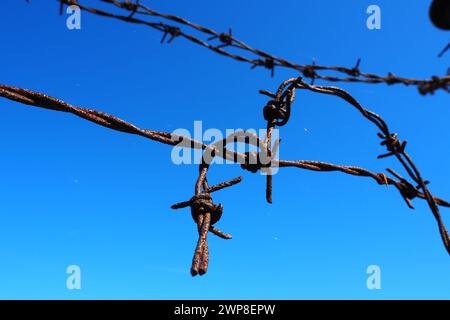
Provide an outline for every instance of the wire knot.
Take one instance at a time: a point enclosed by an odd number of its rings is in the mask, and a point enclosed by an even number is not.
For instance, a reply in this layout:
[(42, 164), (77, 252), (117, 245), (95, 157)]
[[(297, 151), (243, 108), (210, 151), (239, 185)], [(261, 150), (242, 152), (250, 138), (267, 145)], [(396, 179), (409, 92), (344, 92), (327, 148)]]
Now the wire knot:
[[(402, 197), (405, 201), (409, 208), (414, 209), (414, 207), (412, 204), (411, 200), (415, 198), (419, 195), (419, 187), (414, 186), (404, 178), (396, 172), (393, 170), (388, 168), (387, 171), (397, 178), (399, 180), (394, 183), (396, 187), (399, 191)], [(424, 181), (424, 184), (428, 184), (430, 182), (428, 181)]]
[(411, 200), (415, 198), (419, 195), (419, 191), (417, 187), (414, 186), (405, 179), (400, 177), (400, 181), (396, 183), (396, 186), (409, 208), (414, 209), (414, 207), (411, 201)]
[(419, 192), (417, 188), (413, 185), (407, 181), (403, 179), (398, 184), (398, 188), (402, 196), (406, 199), (412, 200), (413, 199), (417, 197)]
[(179, 36), (181, 33), (181, 29), (178, 27), (171, 26), (165, 25), (164, 28), (164, 33), (162, 38), (161, 39), (161, 43), (165, 43), (164, 42), (168, 34), (169, 35), (170, 33), (170, 37), (167, 43), (171, 43), (175, 37)]
[(245, 155), (245, 162), (241, 164), (241, 168), (250, 172), (254, 173), (258, 172), (261, 168), (266, 168), (271, 167), (271, 162), (269, 158), (268, 160), (268, 157), (263, 155), (259, 152), (253, 151), (244, 153)]
[(126, 1), (121, 3), (121, 6), (126, 10), (134, 12), (139, 8), (139, 1), (135, 2), (128, 0)]
[(380, 173), (376, 175), (376, 180), (378, 184), (383, 185), (383, 184), (387, 186), (389, 185), (389, 182), (387, 177), (386, 174), (382, 173)]
[(275, 60), (272, 58), (265, 58), (264, 60), (260, 59), (257, 59), (253, 61), (253, 65), (251, 67), (252, 70), (258, 66), (262, 66), (270, 70), (271, 70), (271, 77), (275, 76), (274, 75), (275, 64)]
[(218, 38), (219, 38), (219, 40), (223, 43), (227, 45), (231, 45), (232, 43), (232, 35), (229, 33), (221, 33)]
[(400, 82), (399, 80), (393, 73), (389, 72), (385, 79), (386, 84), (390, 85), (395, 84)]
[(210, 225), (213, 225), (219, 221), (222, 215), (223, 211), (223, 207), (221, 204), (217, 205), (213, 203), (211, 195), (208, 193), (199, 193), (191, 198), (190, 201), (191, 213), (193, 220), (198, 224), (199, 216), (207, 213), (211, 213), (211, 221)]
[(378, 135), (383, 141), (379, 144), (387, 146), (386, 147), (389, 152), (385, 154), (378, 156), (378, 158), (382, 158), (401, 153), (403, 153), (405, 149), (407, 142), (405, 141), (401, 142), (398, 137), (398, 134), (396, 133), (385, 135), (378, 133)]
[(263, 111), (263, 115), (265, 120), (271, 123), (273, 123), (273, 122), (278, 126), (282, 126), (286, 124), (288, 119), (288, 115), (287, 110), (284, 110), (281, 105), (274, 100), (271, 100), (264, 106)]
[(303, 72), (304, 77), (308, 78), (313, 79), (317, 78), (317, 74), (315, 70), (314, 65), (306, 65), (302, 70), (302, 74)]
[(355, 77), (359, 77), (361, 74), (360, 68), (361, 58), (358, 58), (358, 59), (355, 65), (352, 69), (350, 69), (348, 73), (352, 76)]
[(224, 33), (216, 34), (215, 34), (207, 39), (209, 41), (213, 40), (217, 38), (219, 39), (219, 40), (222, 44), (217, 46), (216, 48), (219, 49), (224, 47), (229, 46), (233, 44), (232, 30), (230, 27), (228, 33), (222, 32)]
[[(216, 185), (209, 187), (206, 181), (206, 175), (204, 175), (200, 174), (198, 182), (199, 184), (196, 188), (196, 194), (187, 201), (177, 203), (171, 206), (172, 209), (178, 209), (187, 207), (191, 207), (191, 215), (197, 226), (199, 236), (192, 263), (191, 270), (191, 275), (194, 276), (198, 274), (202, 275), (206, 273), (207, 271), (209, 260), (209, 252), (207, 238), (208, 231), (223, 239), (232, 239), (231, 235), (223, 232), (215, 227), (214, 224), (220, 220), (223, 212), (223, 207), (221, 204), (215, 205), (212, 200), (211, 193), (234, 185), (242, 181), (242, 177), (238, 177), (228, 181), (222, 182)], [(204, 190), (200, 193), (198, 186), (203, 185)], [(201, 170), (207, 170), (207, 166)], [(205, 174), (206, 174), (206, 171), (201, 171)]]
[(429, 94), (427, 93), (433, 94), (437, 89), (442, 88), (447, 91), (449, 91), (449, 82), (436, 76), (433, 76), (430, 81), (424, 81), (418, 85), (418, 89), (420, 94), (424, 95)]

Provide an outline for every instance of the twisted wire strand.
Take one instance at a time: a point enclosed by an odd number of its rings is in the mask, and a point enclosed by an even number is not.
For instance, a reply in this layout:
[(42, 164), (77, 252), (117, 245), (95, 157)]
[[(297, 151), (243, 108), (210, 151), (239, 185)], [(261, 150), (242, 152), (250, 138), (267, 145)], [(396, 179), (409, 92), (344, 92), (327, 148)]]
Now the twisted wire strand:
[[(109, 4), (128, 13), (127, 15), (114, 13), (97, 8), (84, 5), (82, 0), (58, 0), (61, 5), (76, 5), (86, 12), (131, 23), (144, 25), (164, 33), (161, 42), (166, 41), (170, 43), (176, 38), (182, 38), (208, 49), (214, 52), (232, 59), (250, 64), (252, 68), (261, 67), (269, 69), (273, 75), (275, 67), (281, 67), (295, 70), (299, 72), (305, 77), (313, 80), (318, 79), (331, 82), (355, 82), (372, 84), (383, 83), (390, 85), (397, 84), (403, 84), (407, 86), (416, 86), (421, 95), (432, 94), (439, 89), (450, 93), (450, 75), (439, 77), (434, 75), (428, 79), (422, 79), (408, 78), (395, 75), (391, 72), (384, 76), (360, 71), (361, 59), (358, 59), (354, 67), (332, 66), (319, 65), (315, 63), (309, 64), (298, 64), (253, 47), (233, 36), (231, 32), (218, 32), (210, 28), (197, 24), (178, 16), (159, 12), (137, 1), (97, 0), (97, 1)], [(201, 39), (183, 30), (178, 26), (166, 22), (172, 22), (194, 30), (208, 38)], [(147, 21), (136, 17), (136, 15), (162, 18), (164, 22)], [(320, 71), (331, 71), (339, 74), (342, 76), (333, 76), (321, 74)], [(242, 54), (233, 53), (228, 48), (238, 49)], [(218, 41), (217, 45), (212, 41)]]
[[(423, 179), (419, 171), (405, 150), (405, 143), (400, 142), (396, 134), (391, 133), (385, 121), (377, 114), (364, 108), (356, 99), (347, 92), (337, 87), (315, 86), (307, 84), (300, 78), (291, 78), (282, 83), (275, 94), (263, 90), (260, 92), (273, 98), (275, 108), (290, 108), (295, 96), (295, 90), (299, 89), (308, 90), (322, 94), (333, 95), (345, 100), (357, 109), (363, 116), (376, 125), (382, 133), (379, 135), (390, 152), (387, 156), (395, 156), (404, 167), (410, 178), (411, 182), (401, 176), (391, 169), (386, 169), (394, 178), (389, 177), (384, 173), (375, 173), (361, 167), (338, 165), (319, 161), (303, 160), (282, 160), (270, 159), (269, 168), (276, 167), (288, 167), (325, 172), (336, 171), (351, 175), (371, 178), (381, 185), (392, 186), (396, 187), (409, 207), (413, 208), (410, 200), (417, 198), (426, 200), (438, 224), (440, 234), (446, 249), (450, 254), (450, 240), (439, 211), (439, 206), (450, 207), (450, 203), (432, 195), (427, 186), (428, 182)], [(75, 106), (54, 97), (31, 90), (0, 84), (0, 96), (19, 103), (56, 111), (71, 113), (96, 124), (121, 132), (138, 135), (158, 142), (173, 146), (181, 146), (211, 152), (212, 158), (221, 157), (241, 164), (242, 168), (248, 170), (250, 153), (241, 153), (227, 149), (226, 145), (231, 142), (242, 142), (259, 146), (262, 153), (271, 143), (271, 138), (269, 134), (264, 141), (242, 131), (236, 132), (223, 140), (224, 145), (214, 143), (207, 145), (191, 138), (173, 134), (167, 132), (143, 129), (126, 121), (103, 112)], [(209, 261), (208, 254), (207, 233), (210, 232), (224, 239), (230, 239), (231, 235), (224, 233), (212, 225), (220, 219), (222, 212), (222, 205), (215, 206), (209, 195), (224, 188), (229, 187), (241, 182), (242, 176), (209, 187), (206, 177), (209, 166), (209, 162), (202, 162), (199, 168), (199, 176), (195, 185), (194, 196), (191, 200), (174, 204), (172, 208), (177, 209), (190, 206), (199, 232), (199, 238), (193, 260), (191, 271), (193, 275), (206, 273)], [(267, 122), (286, 125), (275, 118)], [(266, 166), (260, 163), (255, 163), (256, 168), (262, 169)], [(266, 197), (273, 187), (267, 183)], [(274, 116), (286, 116), (286, 113), (273, 113)], [(266, 199), (271, 203), (271, 197)], [(412, 183), (418, 184), (415, 188)]]
[[(423, 179), (420, 172), (410, 156), (405, 150), (407, 142), (401, 142), (396, 133), (392, 133), (383, 118), (377, 114), (365, 108), (351, 95), (346, 91), (338, 87), (326, 86), (313, 86), (303, 81), (301, 77), (289, 79), (283, 82), (275, 94), (265, 91), (260, 92), (274, 98), (280, 106), (280, 100), (288, 96), (294, 96), (293, 92), (297, 89), (304, 89), (319, 93), (336, 96), (344, 100), (355, 108), (368, 120), (374, 124), (382, 132), (377, 135), (383, 140), (380, 144), (386, 146), (389, 152), (377, 157), (382, 158), (393, 156), (398, 160), (410, 177), (418, 185), (415, 187), (405, 179), (391, 169), (387, 169), (389, 173), (393, 174), (401, 183), (393, 183), (397, 188), (407, 204), (410, 208), (414, 208), (411, 202), (412, 198), (419, 197), (426, 200), (431, 211), (438, 225), (440, 235), (446, 249), (450, 255), (450, 238), (439, 211), (437, 201), (432, 195), (427, 186), (428, 182)], [(357, 175), (367, 175), (367, 172), (350, 168), (350, 175), (352, 171), (360, 173)], [(296, 166), (295, 163), (290, 162), (290, 166)], [(293, 101), (293, 99), (289, 99), (289, 106)], [(389, 184), (388, 180), (385, 184)], [(327, 169), (322, 167), (322, 170)]]
[[(431, 94), (438, 90), (449, 92), (450, 76), (438, 77), (434, 76), (426, 80), (400, 77), (390, 73), (385, 76), (360, 71), (360, 58), (352, 68), (311, 64), (297, 64), (258, 49), (254, 48), (233, 36), (231, 30), (220, 33), (212, 29), (191, 22), (181, 17), (156, 11), (138, 1), (96, 0), (116, 7), (121, 13), (116, 13), (80, 4), (80, 0), (59, 0), (61, 15), (65, 5), (77, 5), (86, 12), (131, 23), (144, 25), (163, 33), (161, 42), (171, 42), (177, 38), (182, 38), (229, 58), (250, 64), (251, 68), (262, 67), (269, 69), (273, 75), (276, 66), (297, 70), (306, 78), (312, 79), (311, 84), (306, 83), (301, 77), (292, 78), (282, 82), (275, 93), (264, 90), (259, 91), (271, 98), (263, 109), (264, 118), (267, 122), (266, 138), (262, 139), (245, 131), (236, 132), (222, 140), (208, 145), (190, 138), (162, 131), (142, 129), (133, 124), (103, 112), (75, 106), (53, 97), (34, 91), (0, 84), (0, 96), (24, 104), (46, 109), (70, 113), (89, 121), (113, 130), (141, 136), (151, 140), (169, 145), (203, 150), (202, 162), (199, 167), (199, 175), (194, 188), (194, 195), (190, 200), (173, 204), (172, 209), (190, 207), (192, 216), (196, 224), (199, 236), (192, 261), (191, 272), (192, 276), (206, 274), (209, 262), (209, 249), (206, 235), (210, 232), (224, 239), (231, 239), (231, 235), (220, 230), (214, 226), (222, 217), (222, 204), (215, 205), (210, 194), (242, 182), (242, 176), (210, 186), (206, 178), (212, 159), (219, 157), (241, 164), (241, 168), (252, 172), (266, 171), (266, 201), (272, 202), (273, 167), (289, 167), (322, 172), (339, 172), (351, 175), (371, 178), (380, 185), (393, 186), (397, 189), (407, 205), (414, 209), (411, 200), (418, 198), (426, 201), (438, 225), (440, 235), (446, 250), (450, 255), (450, 239), (439, 211), (439, 206), (450, 207), (450, 203), (432, 195), (427, 186), (429, 182), (423, 179), (420, 172), (406, 151), (406, 141), (400, 141), (397, 134), (391, 132), (387, 124), (381, 116), (365, 108), (348, 92), (338, 87), (331, 86), (313, 85), (315, 79), (333, 82), (349, 82), (399, 84), (416, 86), (421, 94)], [(272, 149), (272, 135), (274, 128), (288, 124), (297, 89), (339, 97), (357, 109), (361, 115), (376, 126), (379, 130), (378, 137), (382, 139), (381, 145), (385, 146), (388, 152), (377, 158), (395, 157), (406, 171), (408, 179), (389, 168), (385, 170), (393, 177), (389, 177), (384, 173), (375, 173), (361, 167), (338, 165), (319, 161), (305, 160), (279, 160), (274, 158), (280, 140), (276, 140)], [(260, 151), (241, 153), (226, 148), (228, 144), (239, 142), (258, 147)], [(161, 23), (136, 17), (161, 18)], [(323, 75), (322, 71), (334, 71), (338, 76)], [(202, 37), (195, 36), (182, 28), (199, 33)]]

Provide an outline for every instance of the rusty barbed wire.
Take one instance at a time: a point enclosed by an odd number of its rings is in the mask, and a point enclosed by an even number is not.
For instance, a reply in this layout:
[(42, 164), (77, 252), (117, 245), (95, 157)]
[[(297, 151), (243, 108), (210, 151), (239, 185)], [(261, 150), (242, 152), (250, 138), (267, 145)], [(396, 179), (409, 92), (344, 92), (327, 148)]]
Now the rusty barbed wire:
[[(314, 62), (310, 64), (298, 64), (253, 47), (233, 36), (231, 28), (226, 32), (218, 32), (210, 28), (191, 22), (184, 18), (174, 15), (161, 13), (150, 8), (139, 1), (96, 0), (100, 2), (110, 4), (117, 8), (128, 12), (127, 16), (83, 5), (84, 1), (80, 0), (57, 0), (62, 5), (76, 5), (86, 12), (101, 16), (120, 20), (126, 22), (145, 25), (159, 31), (163, 34), (161, 41), (170, 43), (176, 38), (183, 38), (191, 42), (206, 48), (214, 52), (232, 59), (250, 64), (252, 69), (262, 67), (269, 69), (273, 77), (276, 66), (295, 70), (301, 73), (303, 77), (312, 79), (312, 85), (316, 79), (332, 82), (356, 82), (372, 84), (383, 83), (390, 85), (397, 84), (403, 84), (409, 86), (416, 86), (422, 95), (431, 94), (438, 90), (450, 91), (450, 75), (440, 76), (433, 76), (429, 79), (419, 79), (400, 77), (390, 72), (385, 76), (360, 71), (361, 59), (358, 59), (354, 67), (331, 66), (319, 65)], [(176, 23), (181, 26), (172, 25), (166, 22), (147, 21), (136, 17), (138, 15), (159, 18), (169, 22)], [(203, 40), (181, 29), (182, 25), (203, 35)], [(320, 74), (325, 70), (337, 73), (342, 76), (333, 76)], [(242, 54), (232, 53), (229, 49), (239, 50)]]
[[(282, 82), (275, 94), (265, 90), (259, 91), (271, 98), (263, 109), (263, 115), (268, 124), (264, 141), (249, 132), (241, 131), (232, 134), (221, 141), (208, 145), (190, 138), (166, 132), (142, 129), (128, 122), (103, 112), (74, 106), (53, 97), (30, 90), (0, 84), (0, 96), (21, 103), (47, 109), (75, 114), (84, 119), (114, 130), (137, 135), (165, 144), (203, 150), (202, 162), (199, 167), (199, 176), (195, 184), (194, 195), (191, 199), (172, 205), (173, 209), (189, 207), (199, 235), (191, 267), (191, 275), (206, 274), (209, 262), (208, 231), (224, 239), (231, 239), (231, 235), (220, 230), (214, 226), (222, 218), (223, 206), (214, 204), (210, 193), (242, 182), (242, 176), (209, 187), (206, 176), (212, 161), (217, 156), (240, 164), (241, 168), (254, 173), (261, 171), (266, 172), (266, 201), (272, 203), (272, 167), (291, 167), (315, 171), (327, 172), (336, 171), (352, 175), (371, 178), (381, 185), (394, 185), (408, 206), (414, 209), (411, 200), (418, 198), (426, 200), (437, 222), (441, 238), (448, 253), (450, 253), (450, 243), (449, 236), (441, 217), (438, 206), (450, 207), (450, 203), (432, 195), (427, 186), (429, 182), (423, 179), (416, 166), (406, 152), (406, 142), (400, 141), (397, 134), (391, 132), (383, 119), (372, 111), (366, 109), (347, 92), (338, 87), (314, 85), (314, 80), (395, 84), (400, 83), (417, 86), (421, 94), (433, 93), (439, 89), (449, 92), (450, 76), (440, 77), (433, 77), (429, 80), (411, 79), (395, 76), (391, 72), (385, 77), (360, 71), (361, 58), (353, 68), (334, 66), (322, 66), (315, 63), (302, 65), (293, 63), (250, 46), (234, 37), (231, 29), (226, 33), (220, 33), (177, 16), (157, 12), (137, 1), (97, 0), (127, 11), (129, 15), (121, 15), (82, 5), (76, 0), (59, 0), (61, 15), (64, 5), (78, 5), (81, 9), (94, 14), (148, 26), (162, 32), (161, 42), (171, 43), (176, 37), (181, 37), (215, 52), (235, 60), (251, 64), (251, 68), (264, 67), (270, 70), (273, 76), (275, 67), (284, 67), (299, 71), (303, 76), (312, 80), (309, 85), (300, 77), (292, 78)], [(409, 181), (390, 168), (385, 170), (394, 177), (389, 177), (384, 173), (374, 173), (361, 167), (337, 165), (319, 161), (299, 160), (281, 160), (275, 159), (280, 140), (275, 141), (272, 149), (272, 133), (275, 127), (281, 127), (288, 123), (297, 88), (323, 94), (334, 95), (346, 101), (358, 110), (381, 131), (378, 135), (388, 152), (377, 158), (383, 158), (394, 156), (401, 164), (409, 176)], [(181, 27), (162, 22), (148, 21), (136, 18), (136, 14), (160, 18), (195, 30), (208, 37), (203, 40), (182, 30)], [(258, 147), (261, 151), (240, 153), (227, 149), (226, 145), (231, 142), (235, 143), (240, 142)], [(336, 77), (319, 74), (318, 71), (333, 71), (346, 76)], [(244, 54), (236, 54), (226, 50), (230, 48), (241, 50)]]
[(231, 235), (224, 233), (213, 226), (222, 218), (223, 208), (222, 204), (215, 205), (212, 200), (211, 193), (236, 184), (242, 181), (242, 177), (238, 177), (211, 187), (208, 186), (206, 175), (210, 165), (204, 162), (199, 167), (199, 176), (195, 186), (195, 194), (190, 200), (172, 205), (171, 209), (178, 209), (190, 206), (192, 218), (197, 223), (199, 236), (191, 268), (191, 275), (194, 276), (198, 274), (204, 275), (207, 271), (209, 260), (209, 254), (207, 238), (208, 231), (224, 239), (232, 239)]
[[(86, 120), (117, 131), (141, 136), (164, 144), (204, 150), (202, 160), (199, 168), (199, 176), (195, 184), (194, 195), (190, 200), (174, 204), (173, 209), (190, 207), (192, 217), (197, 226), (199, 236), (190, 271), (193, 276), (206, 274), (209, 262), (209, 250), (206, 235), (210, 232), (224, 239), (231, 239), (231, 235), (225, 233), (213, 226), (222, 218), (223, 206), (214, 204), (210, 193), (241, 183), (242, 176), (209, 187), (206, 176), (213, 158), (220, 157), (241, 164), (241, 168), (255, 173), (261, 170), (268, 170), (266, 193), (267, 202), (271, 202), (272, 183), (270, 169), (274, 167), (290, 167), (315, 171), (327, 172), (336, 171), (351, 175), (371, 178), (381, 185), (394, 186), (410, 208), (413, 208), (411, 200), (417, 198), (426, 200), (437, 222), (440, 234), (446, 250), (450, 255), (450, 240), (440, 214), (438, 206), (450, 207), (450, 203), (432, 195), (427, 186), (429, 182), (423, 179), (419, 171), (405, 150), (406, 143), (400, 141), (397, 135), (391, 132), (383, 119), (375, 113), (362, 107), (356, 99), (347, 92), (337, 87), (309, 85), (300, 77), (289, 79), (283, 82), (275, 94), (265, 90), (259, 92), (272, 98), (262, 110), (269, 129), (288, 123), (297, 88), (322, 94), (333, 95), (343, 99), (354, 107), (367, 119), (376, 125), (381, 132), (379, 136), (389, 153), (379, 157), (395, 156), (405, 169), (410, 179), (404, 178), (390, 168), (386, 170), (394, 177), (389, 177), (384, 173), (375, 173), (361, 167), (338, 165), (319, 161), (299, 160), (281, 160), (273, 159), (280, 140), (276, 141), (271, 151), (271, 130), (267, 131), (265, 140), (260, 139), (250, 132), (238, 131), (220, 141), (207, 145), (191, 138), (166, 132), (145, 129), (103, 112), (75, 106), (54, 97), (31, 90), (0, 84), (0, 97), (24, 104), (46, 109), (74, 114)], [(231, 150), (226, 147), (229, 142), (241, 142), (259, 147), (261, 151), (241, 153)]]
[[(407, 141), (400, 141), (397, 133), (392, 133), (383, 118), (377, 114), (363, 107), (356, 99), (343, 89), (337, 87), (325, 86), (316, 86), (310, 85), (303, 81), (301, 77), (288, 79), (282, 83), (275, 94), (264, 90), (259, 92), (274, 99), (269, 102), (279, 110), (285, 111), (279, 115), (290, 114), (290, 110), (295, 94), (295, 89), (306, 89), (315, 92), (324, 94), (337, 96), (353, 106), (368, 120), (377, 126), (380, 131), (377, 136), (382, 139), (381, 145), (386, 146), (388, 153), (377, 156), (379, 159), (391, 156), (395, 156), (413, 181), (418, 185), (416, 187), (390, 168), (386, 170), (397, 178), (400, 184), (394, 183), (404, 200), (410, 208), (414, 208), (411, 202), (411, 200), (417, 197), (421, 188), (422, 195), (427, 202), (436, 220), (442, 240), (447, 251), (450, 255), (450, 238), (442, 220), (437, 203), (427, 187), (429, 181), (423, 179), (419, 170), (406, 151)], [(280, 116), (275, 114), (274, 124), (278, 119), (275, 117)], [(286, 121), (280, 123), (284, 125)]]

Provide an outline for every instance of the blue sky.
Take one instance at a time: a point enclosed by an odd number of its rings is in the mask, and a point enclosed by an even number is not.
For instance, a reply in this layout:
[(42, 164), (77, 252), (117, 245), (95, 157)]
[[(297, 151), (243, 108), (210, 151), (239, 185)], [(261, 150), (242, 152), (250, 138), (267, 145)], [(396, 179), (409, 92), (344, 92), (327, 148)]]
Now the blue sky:
[[(198, 167), (191, 165), (176, 166), (170, 161), (171, 147), (96, 126), (71, 115), (25, 106), (1, 99), (0, 118), (0, 196), (0, 298), (81, 299), (207, 299), (229, 298), (278, 299), (418, 299), (450, 299), (450, 259), (443, 246), (434, 220), (425, 203), (415, 200), (415, 211), (408, 209), (396, 190), (380, 186), (370, 180), (336, 173), (321, 173), (290, 169), (281, 170), (274, 178), (274, 204), (268, 205), (264, 199), (264, 176), (241, 171), (238, 165), (213, 166), (208, 178), (212, 184), (243, 174), (243, 183), (215, 194), (214, 199), (224, 205), (224, 215), (217, 226), (235, 236), (228, 242), (210, 235), (210, 266), (207, 276), (191, 278), (189, 269), (197, 237), (189, 210), (172, 211), (169, 205), (191, 197)], [(262, 109), (267, 99), (257, 93), (259, 89), (274, 90), (283, 80), (298, 75), (292, 70), (276, 69), (274, 78), (264, 69), (249, 70), (248, 65), (233, 61), (180, 39), (161, 46), (159, 33), (151, 29), (82, 13), (82, 30), (70, 31), (65, 26), (66, 16), (59, 16), (57, 1), (30, 1), (5, 0), (0, 3), (1, 57), (2, 83), (47, 93), (76, 105), (108, 112), (148, 129), (172, 131), (178, 128), (193, 130), (194, 121), (201, 120), (204, 128), (233, 129), (264, 128)], [(300, 63), (309, 63), (314, 57), (319, 64), (352, 66), (360, 56), (362, 70), (382, 74), (389, 72), (408, 77), (425, 78), (446, 73), (450, 54), (438, 59), (437, 55), (448, 41), (448, 34), (433, 27), (428, 18), (429, 1), (283, 1), (188, 1), (174, 0), (149, 2), (158, 11), (181, 15), (193, 21), (222, 31), (231, 26), (235, 36), (258, 48)], [(281, 129), (280, 158), (318, 160), (365, 167), (377, 172), (389, 167), (400, 170), (394, 159), (375, 160), (382, 151), (374, 127), (367, 124), (356, 111), (338, 99), (300, 91), (289, 123)], [(449, 200), (450, 157), (449, 96), (442, 92), (423, 97), (413, 87), (357, 84), (340, 84), (370, 109), (381, 114), (402, 139), (409, 140), (408, 149), (436, 195)], [(381, 6), (382, 30), (366, 29), (366, 8), (372, 3)], [(81, 267), (81, 290), (67, 290), (65, 269), (72, 263)], [(382, 290), (366, 289), (366, 267), (377, 264), (381, 269)], [(443, 217), (450, 225), (450, 210), (442, 208)]]

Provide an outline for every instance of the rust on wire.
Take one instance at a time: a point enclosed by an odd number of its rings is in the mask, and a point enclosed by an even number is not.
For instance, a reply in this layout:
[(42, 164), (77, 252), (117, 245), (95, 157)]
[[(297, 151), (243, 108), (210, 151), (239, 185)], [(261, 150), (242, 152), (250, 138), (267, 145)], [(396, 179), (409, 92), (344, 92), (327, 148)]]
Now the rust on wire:
[[(271, 204), (273, 183), (272, 169), (288, 167), (321, 172), (340, 172), (351, 175), (370, 178), (380, 185), (395, 187), (409, 208), (413, 208), (412, 200), (418, 198), (426, 201), (437, 223), (439, 232), (446, 250), (450, 255), (450, 239), (440, 214), (439, 207), (450, 207), (450, 203), (432, 195), (428, 187), (429, 181), (423, 179), (421, 173), (406, 151), (407, 142), (399, 139), (398, 134), (391, 131), (387, 124), (381, 116), (365, 108), (348, 92), (338, 87), (314, 85), (314, 80), (372, 83), (401, 84), (417, 86), (421, 94), (432, 93), (439, 89), (449, 92), (450, 76), (442, 77), (433, 77), (429, 80), (422, 80), (402, 78), (390, 73), (385, 77), (360, 71), (361, 58), (352, 68), (322, 66), (315, 63), (308, 65), (299, 65), (251, 47), (233, 36), (231, 29), (226, 33), (220, 33), (177, 16), (160, 13), (151, 9), (138, 1), (126, 1), (98, 0), (115, 6), (128, 12), (126, 16), (84, 6), (74, 0), (60, 0), (61, 10), (63, 5), (78, 5), (81, 9), (97, 15), (118, 19), (122, 21), (146, 25), (161, 32), (163, 36), (160, 42), (170, 42), (177, 37), (181, 37), (227, 57), (250, 64), (252, 68), (261, 66), (270, 70), (273, 76), (275, 67), (284, 67), (299, 71), (303, 76), (312, 80), (310, 85), (300, 77), (293, 77), (282, 82), (275, 93), (264, 90), (259, 91), (270, 98), (262, 110), (267, 129), (265, 139), (260, 139), (256, 135), (243, 131), (235, 132), (224, 139), (208, 145), (190, 138), (167, 132), (144, 129), (126, 121), (103, 112), (75, 106), (56, 98), (31, 90), (0, 84), (0, 96), (23, 104), (56, 111), (70, 113), (89, 121), (113, 130), (136, 135), (164, 144), (202, 150), (203, 156), (194, 190), (194, 194), (189, 200), (174, 204), (172, 208), (177, 209), (190, 207), (192, 217), (197, 227), (198, 237), (191, 268), (191, 275), (202, 275), (207, 272), (209, 261), (209, 250), (207, 236), (211, 233), (224, 239), (232, 239), (230, 235), (218, 229), (215, 225), (223, 216), (223, 205), (213, 203), (212, 193), (242, 182), (242, 176), (209, 187), (206, 177), (213, 159), (218, 157), (240, 164), (242, 169), (255, 173), (260, 171), (266, 173), (266, 200)], [(376, 173), (360, 167), (339, 165), (319, 161), (303, 160), (283, 160), (275, 159), (280, 140), (272, 141), (273, 129), (287, 125), (290, 118), (297, 90), (306, 90), (320, 94), (332, 95), (344, 100), (353, 107), (379, 130), (378, 136), (387, 152), (377, 158), (395, 158), (407, 173), (406, 178), (390, 168), (386, 169), (390, 176), (382, 172)], [(226, 148), (227, 144), (240, 142), (258, 147), (259, 151), (240, 153)], [(208, 37), (202, 40), (182, 30), (180, 26), (169, 25), (168, 21), (193, 29)], [(135, 17), (140, 15), (160, 18), (167, 22), (146, 21)], [(325, 70), (338, 72), (342, 77), (327, 76), (318, 73)], [(230, 48), (238, 48), (244, 53), (239, 55), (225, 50)], [(221, 43), (214, 45), (214, 41)]]
[[(76, 4), (83, 10), (99, 16), (107, 17), (131, 23), (146, 25), (163, 33), (162, 43), (169, 36), (171, 41), (176, 37), (181, 37), (189, 41), (232, 59), (250, 64), (251, 68), (262, 67), (269, 69), (273, 77), (276, 66), (295, 70), (301, 73), (303, 77), (312, 79), (312, 85), (316, 79), (332, 82), (356, 82), (373, 84), (384, 83), (389, 85), (402, 84), (409, 86), (416, 86), (422, 95), (432, 94), (439, 89), (450, 93), (450, 76), (446, 75), (441, 77), (433, 76), (428, 79), (416, 79), (397, 76), (390, 72), (386, 76), (360, 71), (360, 58), (354, 67), (331, 66), (319, 65), (314, 62), (310, 64), (298, 64), (256, 48), (252, 47), (234, 36), (230, 29), (228, 33), (218, 32), (210, 28), (197, 24), (178, 16), (159, 12), (138, 1), (96, 0), (100, 2), (110, 4), (119, 9), (119, 13), (104, 10), (84, 5), (84, 1), (76, 0), (60, 0), (64, 4), (71, 5)], [(146, 16), (164, 20), (160, 22), (144, 20)], [(324, 71), (336, 72), (338, 76), (320, 74)], [(195, 31), (199, 36), (189, 33), (190, 30)], [(235, 53), (229, 50), (234, 49), (242, 54)], [(185, 26), (187, 30), (182, 30), (181, 26)], [(169, 24), (174, 22), (180, 26)], [(216, 45), (217, 38), (220, 44)], [(143, 18), (136, 18), (138, 16)]]
[[(272, 202), (272, 176), (269, 171), (273, 167), (290, 167), (315, 171), (328, 172), (335, 171), (357, 176), (373, 178), (379, 185), (394, 186), (409, 207), (413, 208), (411, 200), (417, 198), (426, 200), (437, 222), (439, 231), (446, 250), (450, 253), (450, 240), (439, 211), (439, 206), (450, 207), (450, 203), (432, 195), (427, 186), (429, 182), (423, 179), (419, 171), (405, 150), (406, 144), (398, 139), (398, 135), (391, 132), (386, 123), (379, 115), (361, 106), (357, 100), (347, 92), (337, 87), (309, 85), (300, 78), (291, 78), (282, 83), (275, 94), (264, 90), (260, 91), (271, 98), (263, 110), (268, 129), (265, 142), (255, 137), (252, 141), (245, 132), (234, 133), (223, 140), (210, 145), (206, 145), (189, 137), (179, 136), (172, 133), (143, 129), (123, 120), (103, 112), (74, 106), (56, 98), (38, 92), (6, 85), (0, 85), (0, 96), (24, 104), (52, 110), (70, 113), (105, 127), (126, 133), (138, 135), (161, 143), (199, 149), (211, 155), (210, 159), (204, 157), (199, 169), (199, 176), (195, 186), (194, 195), (191, 199), (172, 205), (173, 209), (190, 207), (192, 217), (197, 226), (199, 236), (191, 268), (191, 275), (201, 275), (207, 272), (209, 260), (209, 250), (206, 235), (210, 232), (224, 239), (231, 239), (231, 235), (225, 233), (213, 226), (222, 218), (223, 206), (214, 204), (211, 193), (241, 182), (241, 177), (209, 187), (206, 176), (213, 157), (221, 157), (241, 164), (243, 169), (253, 172), (267, 170), (266, 198), (268, 202)], [(394, 156), (404, 168), (411, 180), (406, 179), (391, 169), (386, 169), (393, 177), (387, 177), (385, 173), (375, 173), (359, 167), (339, 165), (316, 161), (300, 160), (277, 160), (272, 157), (280, 141), (275, 142), (274, 150), (270, 150), (271, 142), (271, 128), (285, 125), (288, 121), (295, 96), (295, 91), (300, 89), (312, 91), (322, 94), (333, 95), (345, 100), (354, 107), (368, 120), (377, 126), (380, 131), (379, 137), (383, 139), (382, 143), (389, 152), (381, 157)], [(231, 141), (239, 141), (260, 146), (262, 150), (258, 152), (239, 153), (226, 148), (226, 144)]]

